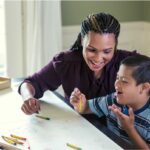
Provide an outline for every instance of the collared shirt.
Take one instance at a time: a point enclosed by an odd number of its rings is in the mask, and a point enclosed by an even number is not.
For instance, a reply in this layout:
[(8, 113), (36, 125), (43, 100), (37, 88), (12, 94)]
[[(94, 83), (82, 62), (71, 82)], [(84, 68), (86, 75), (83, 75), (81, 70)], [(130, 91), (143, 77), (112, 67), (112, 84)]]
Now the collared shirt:
[[(114, 94), (114, 93), (111, 94), (104, 97), (95, 98), (88, 101), (89, 106), (91, 111), (99, 117), (106, 116), (107, 120), (107, 125), (110, 130), (120, 137), (128, 142), (132, 142), (131, 141), (124, 129), (122, 128), (120, 123), (116, 116), (112, 111), (107, 108), (113, 104), (114, 104), (121, 108), (122, 112), (127, 115), (128, 115), (128, 107), (125, 105), (119, 105), (116, 100)], [(149, 144), (150, 144), (150, 98), (145, 105), (141, 108), (137, 110), (134, 112), (135, 118), (134, 126), (142, 138)]]

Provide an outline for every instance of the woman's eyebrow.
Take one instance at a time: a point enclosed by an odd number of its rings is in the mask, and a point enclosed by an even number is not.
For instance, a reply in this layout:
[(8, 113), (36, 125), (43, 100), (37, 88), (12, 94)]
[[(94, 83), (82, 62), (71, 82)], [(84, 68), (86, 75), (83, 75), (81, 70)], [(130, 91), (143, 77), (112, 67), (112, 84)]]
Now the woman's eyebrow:
[(87, 46), (96, 50), (99, 50), (94, 47), (90, 45)]
[[(94, 49), (94, 50), (98, 50), (98, 49), (90, 45), (87, 46)], [(111, 48), (106, 48), (102, 50), (112, 50), (114, 48), (109, 47)]]

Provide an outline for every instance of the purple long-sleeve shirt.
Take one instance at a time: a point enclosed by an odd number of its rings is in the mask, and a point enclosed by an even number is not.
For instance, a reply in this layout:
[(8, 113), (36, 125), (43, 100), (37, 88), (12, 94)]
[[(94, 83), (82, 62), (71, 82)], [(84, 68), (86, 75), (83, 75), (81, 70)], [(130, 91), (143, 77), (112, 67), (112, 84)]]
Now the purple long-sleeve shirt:
[(38, 72), (27, 78), (26, 78), (24, 82), (30, 82), (34, 87), (36, 92), (34, 97), (38, 98), (42, 97), (44, 92), (47, 90), (52, 90), (50, 91), (56, 90), (61, 84), (64, 90), (66, 101), (68, 103), (71, 92), (74, 90), (75, 86), (79, 88), (81, 92), (85, 94), (87, 99), (91, 99), (96, 97), (103, 96), (107, 94), (109, 94), (115, 91), (114, 84), (117, 72), (119, 68), (120, 62), (122, 60), (126, 57), (130, 55), (136, 55), (136, 51), (130, 52), (129, 51), (117, 50), (112, 60), (105, 66), (101, 76), (98, 80), (94, 76), (94, 74), (89, 68), (84, 60), (83, 56), (81, 51), (72, 51), (62, 52), (54, 57), (52, 61), (51, 61)]

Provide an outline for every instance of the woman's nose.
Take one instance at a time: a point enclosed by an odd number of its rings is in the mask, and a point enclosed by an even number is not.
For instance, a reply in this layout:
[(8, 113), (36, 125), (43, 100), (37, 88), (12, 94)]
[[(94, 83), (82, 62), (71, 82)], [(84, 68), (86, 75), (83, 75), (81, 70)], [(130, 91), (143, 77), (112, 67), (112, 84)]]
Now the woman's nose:
[(95, 59), (97, 62), (103, 60), (103, 56), (102, 53), (98, 52), (97, 54), (96, 52)]

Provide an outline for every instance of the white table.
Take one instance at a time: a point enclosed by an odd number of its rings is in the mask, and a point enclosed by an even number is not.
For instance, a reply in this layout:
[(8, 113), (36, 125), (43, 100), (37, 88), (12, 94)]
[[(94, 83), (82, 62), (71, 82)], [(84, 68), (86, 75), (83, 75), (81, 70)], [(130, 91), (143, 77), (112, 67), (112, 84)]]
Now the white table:
[[(65, 143), (70, 143), (82, 148), (82, 150), (106, 150), (104, 149), (114, 150), (123, 149), (115, 143), (101, 132), (85, 119), (66, 104), (55, 95), (51, 92), (46, 92), (44, 96), (41, 100), (41, 108), (40, 115), (46, 116), (52, 118), (49, 120), (45, 120), (35, 117), (35, 115), (31, 115), (29, 116), (24, 114), (21, 110), (22, 100), (19, 94), (15, 91), (11, 89), (0, 91), (0, 135), (7, 135), (14, 134), (29, 138), (28, 139), (32, 150), (72, 150)], [(18, 146), (18, 148), (22, 149), (22, 146)], [(1, 138), (0, 141), (4, 141)]]

